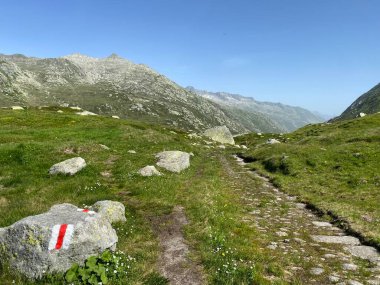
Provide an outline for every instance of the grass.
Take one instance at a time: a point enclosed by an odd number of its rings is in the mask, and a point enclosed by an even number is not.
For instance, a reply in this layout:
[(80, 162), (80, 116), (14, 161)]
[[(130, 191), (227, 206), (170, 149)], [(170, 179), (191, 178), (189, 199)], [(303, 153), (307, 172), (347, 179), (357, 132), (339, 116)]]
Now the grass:
[[(238, 143), (247, 145), (250, 149), (242, 155), (249, 158), (251, 167), (266, 175), (270, 176), (274, 184), (278, 186), (284, 191), (292, 195), (296, 195), (301, 201), (312, 204), (324, 213), (328, 214), (339, 223), (360, 235), (366, 242), (380, 246), (380, 210), (379, 206), (380, 188), (380, 113), (361, 118), (328, 124), (309, 125), (292, 133), (283, 135), (273, 134), (258, 135), (252, 134), (241, 136), (236, 139)], [(283, 143), (270, 145), (264, 142), (270, 138), (276, 138)]]
[[(190, 222), (185, 229), (185, 237), (192, 251), (191, 258), (203, 265), (205, 278), (209, 284), (286, 284), (280, 273), (281, 265), (272, 259), (256, 240), (256, 231), (242, 222), (244, 212), (239, 197), (241, 190), (234, 190), (222, 159), (224, 150), (204, 148), (200, 139), (197, 146), (181, 130), (168, 129), (160, 126), (133, 121), (112, 119), (99, 116), (84, 117), (76, 115), (69, 109), (62, 109), (64, 113), (57, 113), (57, 108), (32, 108), (25, 111), (0, 110), (0, 227), (8, 226), (24, 217), (41, 213), (48, 210), (52, 205), (67, 202), (78, 206), (91, 205), (97, 201), (107, 199), (121, 201), (126, 205), (127, 223), (114, 225), (119, 237), (118, 249), (130, 262), (120, 269), (127, 273), (111, 284), (165, 284), (166, 279), (159, 275), (156, 264), (159, 251), (158, 241), (151, 228), (149, 217), (163, 215), (171, 212), (174, 206), (182, 205)], [(164, 150), (180, 150), (194, 153), (190, 168), (178, 175), (164, 171), (164, 176), (147, 178), (137, 175), (137, 169), (155, 163), (154, 154)], [(47, 171), (53, 164), (75, 156), (82, 156), (89, 165), (74, 176), (50, 176)], [(66, 284), (60, 275), (51, 276), (39, 281), (28, 281), (8, 268), (3, 261), (0, 273), (1, 281), (8, 284)], [(273, 283), (264, 278), (267, 274), (280, 276), (277, 283)], [(110, 150), (103, 149), (100, 144), (108, 146)], [(128, 153), (134, 149), (136, 154)]]

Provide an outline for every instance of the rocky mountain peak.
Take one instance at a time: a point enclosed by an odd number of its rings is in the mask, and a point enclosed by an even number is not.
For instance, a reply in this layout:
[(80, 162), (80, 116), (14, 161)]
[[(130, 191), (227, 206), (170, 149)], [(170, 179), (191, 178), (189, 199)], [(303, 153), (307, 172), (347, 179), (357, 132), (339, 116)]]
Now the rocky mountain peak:
[(106, 59), (111, 60), (124, 60), (122, 57), (115, 53), (112, 53), (111, 55), (106, 58)]

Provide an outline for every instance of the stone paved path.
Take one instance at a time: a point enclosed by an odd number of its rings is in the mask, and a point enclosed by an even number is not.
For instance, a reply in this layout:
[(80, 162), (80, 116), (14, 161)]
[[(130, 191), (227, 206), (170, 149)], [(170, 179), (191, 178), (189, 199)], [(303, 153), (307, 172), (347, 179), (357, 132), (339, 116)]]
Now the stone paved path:
[(262, 240), (266, 249), (272, 252), (273, 258), (288, 261), (285, 273), (289, 280), (299, 280), (299, 284), (342, 284), (353, 285), (368, 284), (373, 285), (380, 284), (380, 255), (374, 248), (361, 245), (357, 238), (346, 235), (344, 231), (321, 219), (305, 208), (305, 204), (297, 203), (295, 198), (281, 192), (269, 182), (269, 180), (248, 169), (242, 159), (234, 157), (242, 168), (231, 167), (237, 180), (242, 175), (251, 175), (255, 181), (260, 180), (261, 187), (254, 187), (247, 185), (241, 198), (246, 206), (247, 212), (244, 221), (254, 228), (258, 229), (260, 233), (258, 239)]

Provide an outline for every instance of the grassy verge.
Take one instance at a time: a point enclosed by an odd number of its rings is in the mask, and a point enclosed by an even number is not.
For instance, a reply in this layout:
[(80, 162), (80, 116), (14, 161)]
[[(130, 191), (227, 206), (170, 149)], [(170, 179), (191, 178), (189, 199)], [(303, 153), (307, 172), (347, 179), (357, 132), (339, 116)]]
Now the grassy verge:
[[(242, 154), (250, 158), (252, 167), (271, 177), (274, 183), (287, 193), (298, 196), (300, 200), (310, 203), (325, 212), (336, 218), (338, 222), (350, 227), (355, 232), (360, 233), (368, 243), (380, 245), (380, 210), (379, 206), (380, 188), (380, 113), (362, 118), (330, 124), (321, 124), (308, 126), (289, 134), (281, 135), (269, 134), (265, 135), (249, 134), (237, 138), (238, 143), (246, 145), (251, 149)], [(275, 138), (283, 143), (277, 144), (265, 144), (268, 138)]]
[[(243, 223), (244, 210), (239, 199), (240, 190), (235, 190), (221, 157), (221, 150), (204, 148), (201, 143), (195, 147), (185, 134), (158, 126), (97, 116), (85, 117), (75, 115), (70, 109), (64, 109), (64, 113), (57, 113), (55, 108), (20, 111), (0, 110), (0, 226), (5, 227), (24, 217), (46, 211), (54, 204), (67, 202), (79, 206), (90, 205), (99, 200), (107, 199), (121, 201), (126, 205), (127, 223), (115, 225), (119, 238), (118, 248), (128, 261), (120, 268), (124, 273), (111, 284), (151, 284), (165, 281), (157, 274), (156, 264), (159, 248), (157, 240), (152, 231), (149, 217), (168, 214), (176, 204), (183, 206), (190, 222), (185, 231), (185, 237), (192, 250), (191, 259), (203, 265), (206, 280), (211, 284), (287, 284), (281, 277), (279, 266), (258, 244), (255, 230)], [(156, 163), (153, 155), (164, 150), (180, 150), (194, 153), (190, 168), (179, 175), (163, 171), (165, 176), (145, 178), (136, 174), (139, 168)], [(88, 166), (73, 177), (47, 175), (49, 167), (57, 162), (80, 155), (87, 161)], [(65, 284), (61, 276), (53, 276), (41, 281), (33, 282), (28, 281), (10, 271), (4, 264), (0, 273), (1, 280), (6, 284)], [(267, 274), (280, 276), (275, 283), (264, 278)], [(105, 144), (110, 150), (100, 146)], [(136, 154), (128, 153), (135, 149)]]

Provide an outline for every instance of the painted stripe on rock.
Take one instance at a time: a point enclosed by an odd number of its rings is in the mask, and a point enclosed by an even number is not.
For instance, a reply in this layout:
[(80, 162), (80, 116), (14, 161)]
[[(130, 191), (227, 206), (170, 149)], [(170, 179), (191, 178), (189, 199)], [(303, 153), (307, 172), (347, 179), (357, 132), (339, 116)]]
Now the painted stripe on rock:
[(49, 251), (54, 249), (58, 250), (63, 249), (68, 249), (74, 232), (74, 225), (70, 224), (57, 224), (59, 225), (54, 225), (52, 229), (52, 233), (51, 238), (49, 242), (49, 246), (48, 247)]
[(80, 209), (80, 208), (76, 210), (79, 212), (87, 213), (91, 215), (97, 213), (94, 211), (92, 211), (88, 209)]

